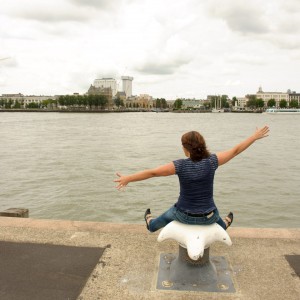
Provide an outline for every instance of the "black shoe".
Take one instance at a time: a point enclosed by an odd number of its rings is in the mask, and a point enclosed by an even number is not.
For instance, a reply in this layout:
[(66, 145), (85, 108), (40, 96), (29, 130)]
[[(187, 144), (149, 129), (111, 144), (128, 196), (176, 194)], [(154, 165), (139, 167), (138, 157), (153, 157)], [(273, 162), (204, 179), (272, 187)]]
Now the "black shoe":
[[(226, 230), (232, 223), (233, 221), (233, 214), (234, 213), (230, 212), (225, 219), (226, 222), (225, 223), (227, 222)], [(228, 220), (229, 218), (230, 220), (231, 221)]]
[(147, 220), (150, 216), (147, 215), (151, 215), (151, 212), (149, 207), (145, 212), (144, 217), (146, 224), (147, 229), (149, 230), (149, 226)]

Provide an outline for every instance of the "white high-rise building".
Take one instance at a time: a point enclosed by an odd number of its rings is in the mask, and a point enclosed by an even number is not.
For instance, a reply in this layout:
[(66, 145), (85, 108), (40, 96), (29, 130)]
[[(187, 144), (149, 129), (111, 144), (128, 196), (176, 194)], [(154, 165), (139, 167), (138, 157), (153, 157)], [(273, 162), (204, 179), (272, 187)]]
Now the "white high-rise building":
[(112, 92), (112, 96), (114, 97), (117, 93), (117, 83), (115, 79), (113, 78), (103, 78), (101, 79), (95, 79), (94, 82), (94, 86), (97, 88), (111, 88)]
[(122, 76), (121, 79), (122, 79), (122, 83), (123, 91), (125, 92), (126, 96), (127, 97), (131, 97), (132, 95), (132, 82), (134, 78), (132, 77), (126, 76)]

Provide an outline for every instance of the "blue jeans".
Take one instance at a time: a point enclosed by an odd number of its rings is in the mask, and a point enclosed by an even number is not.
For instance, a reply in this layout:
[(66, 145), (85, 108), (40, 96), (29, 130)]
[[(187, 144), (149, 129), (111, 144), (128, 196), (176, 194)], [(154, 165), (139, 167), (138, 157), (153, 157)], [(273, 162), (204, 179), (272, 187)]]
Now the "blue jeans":
[(158, 217), (151, 220), (150, 221), (149, 226), (149, 230), (150, 232), (154, 232), (165, 226), (169, 223), (175, 220), (185, 224), (198, 225), (209, 225), (215, 223), (219, 224), (220, 226), (226, 230), (226, 225), (224, 221), (220, 218), (218, 210), (216, 208), (213, 212), (213, 215), (209, 217), (206, 216), (202, 217), (195, 217), (189, 216), (185, 213), (180, 211), (179, 209), (174, 206), (171, 207), (171, 208), (164, 213)]

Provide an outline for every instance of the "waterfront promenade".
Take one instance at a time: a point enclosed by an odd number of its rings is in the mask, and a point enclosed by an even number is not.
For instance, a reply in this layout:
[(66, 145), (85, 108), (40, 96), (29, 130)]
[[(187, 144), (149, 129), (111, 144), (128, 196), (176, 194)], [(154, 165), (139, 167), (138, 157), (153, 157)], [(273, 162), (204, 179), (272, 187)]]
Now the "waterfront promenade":
[[(147, 232), (144, 225), (119, 224), (92, 222), (42, 220), (23, 218), (0, 217), (0, 242), (13, 242), (21, 246), (25, 243), (43, 244), (46, 248), (55, 245), (101, 248), (104, 252), (84, 284), (84, 288), (79, 292), (78, 299), (86, 300), (105, 299), (221, 299), (284, 299), (295, 300), (300, 298), (300, 282), (297, 270), (292, 268), (286, 259), (286, 255), (297, 258), (300, 253), (300, 229), (253, 229), (232, 227), (228, 231), (234, 244), (230, 248), (221, 243), (215, 243), (210, 247), (211, 256), (224, 256), (229, 264), (229, 268), (236, 292), (232, 293), (206, 292), (172, 291), (160, 290), (156, 289), (156, 285), (160, 253), (178, 253), (178, 244), (170, 240), (159, 244), (156, 240), (158, 234), (151, 234)], [(5, 279), (6, 269), (0, 269), (0, 277)], [(51, 299), (51, 294), (54, 290), (49, 289), (47, 299)], [(38, 287), (38, 282), (32, 282), (32, 288)], [(12, 298), (0, 297), (4, 300)], [(18, 268), (22, 270), (22, 264)], [(15, 289), (19, 289), (16, 284)]]

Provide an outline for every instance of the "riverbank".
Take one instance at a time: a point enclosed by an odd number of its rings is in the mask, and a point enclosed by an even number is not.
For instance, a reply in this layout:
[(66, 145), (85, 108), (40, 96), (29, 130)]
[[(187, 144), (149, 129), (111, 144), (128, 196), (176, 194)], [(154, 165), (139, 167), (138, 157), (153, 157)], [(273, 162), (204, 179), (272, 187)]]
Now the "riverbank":
[[(156, 110), (137, 109), (135, 110), (131, 109), (127, 109), (105, 110), (86, 110), (66, 109), (0, 109), (0, 113), (3, 112), (25, 112), (46, 113), (126, 113), (139, 112), (160, 113), (165, 113), (169, 112), (174, 113), (212, 113), (212, 111), (208, 110), (192, 110), (188, 109), (184, 110), (162, 110), (154, 111)], [(262, 113), (262, 111), (227, 111), (229, 112), (224, 112), (225, 114), (230, 113)]]
[[(298, 300), (300, 293), (300, 281), (294, 270), (287, 261), (287, 256), (299, 256), (300, 242), (300, 229), (262, 229), (240, 228), (231, 227), (228, 231), (233, 243), (232, 247), (228, 247), (222, 243), (216, 243), (210, 247), (211, 256), (224, 256), (229, 264), (229, 270), (235, 289), (235, 293), (215, 292), (198, 292), (163, 290), (156, 289), (157, 276), (159, 265), (159, 258), (161, 253), (178, 253), (178, 244), (172, 241), (157, 243), (157, 233), (151, 234), (147, 232), (144, 225), (120, 224), (93, 222), (87, 222), (52, 220), (41, 220), (21, 218), (0, 217), (0, 241), (12, 242), (20, 244), (29, 243), (46, 245), (60, 245), (78, 247), (99, 247), (105, 249), (100, 261), (96, 264), (83, 289), (77, 299), (85, 300), (106, 299), (176, 299), (263, 299), (281, 299)], [(0, 269), (1, 277), (5, 276), (6, 269)], [(38, 282), (33, 282), (32, 287), (38, 286)], [(17, 284), (14, 289), (19, 289)], [(2, 293), (1, 299), (5, 300)]]

